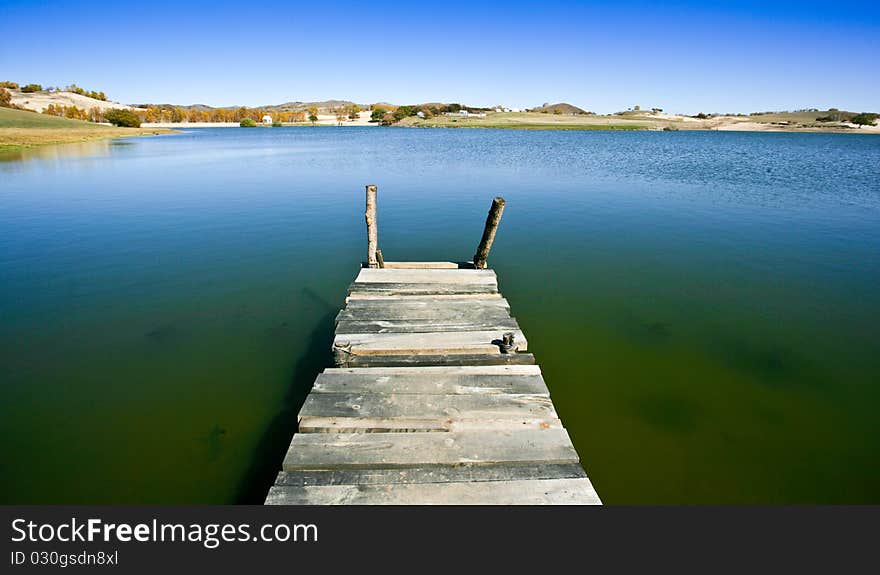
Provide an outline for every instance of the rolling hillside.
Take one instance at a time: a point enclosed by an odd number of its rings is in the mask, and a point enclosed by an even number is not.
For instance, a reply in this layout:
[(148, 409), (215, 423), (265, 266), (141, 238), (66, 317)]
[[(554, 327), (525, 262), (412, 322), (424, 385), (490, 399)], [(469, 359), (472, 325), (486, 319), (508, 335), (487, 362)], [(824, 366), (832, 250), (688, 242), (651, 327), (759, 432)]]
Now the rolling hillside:
[(93, 108), (97, 108), (101, 110), (114, 109), (131, 109), (132, 107), (118, 102), (99, 100), (83, 95), (65, 91), (42, 92), (22, 92), (18, 90), (9, 90), (12, 104), (30, 110), (41, 112), (46, 109), (49, 105), (69, 107), (73, 106), (87, 111)]

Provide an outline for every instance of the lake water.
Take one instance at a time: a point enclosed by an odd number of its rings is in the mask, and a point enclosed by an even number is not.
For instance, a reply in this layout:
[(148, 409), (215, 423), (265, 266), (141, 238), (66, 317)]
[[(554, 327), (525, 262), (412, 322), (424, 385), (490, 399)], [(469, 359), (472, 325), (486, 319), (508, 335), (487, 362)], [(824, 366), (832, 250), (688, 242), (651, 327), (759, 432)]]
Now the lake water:
[(725, 503), (880, 502), (880, 182), (880, 137), (861, 135), (679, 132), (581, 132), (348, 128), (197, 129), (175, 135), (39, 149), (0, 161), (0, 497), (3, 503), (261, 502), (293, 432), (296, 412), (316, 373), (328, 364), (333, 319), (365, 253), (364, 184), (378, 184), (380, 244), (387, 260), (467, 260), (473, 255), (492, 196), (505, 196), (507, 206), (490, 262), (544, 372), (553, 399), (593, 482), (606, 503)]

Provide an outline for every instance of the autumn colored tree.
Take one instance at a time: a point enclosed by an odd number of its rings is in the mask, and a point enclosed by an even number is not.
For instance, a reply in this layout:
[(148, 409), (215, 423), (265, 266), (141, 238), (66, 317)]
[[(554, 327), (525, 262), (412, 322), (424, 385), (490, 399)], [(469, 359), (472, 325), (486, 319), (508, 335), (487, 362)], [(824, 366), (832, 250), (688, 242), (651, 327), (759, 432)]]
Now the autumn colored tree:
[(87, 120), (98, 123), (104, 122), (104, 117), (103, 112), (100, 108), (96, 107), (89, 108)]
[(156, 106), (148, 106), (146, 114), (146, 121), (152, 123), (161, 122), (161, 110)]
[(88, 119), (88, 115), (87, 111), (76, 106), (70, 106), (65, 109), (65, 117), (72, 119), (86, 120)]
[(315, 106), (311, 106), (307, 108), (308, 116), (309, 121), (313, 123), (313, 124), (317, 122), (318, 118), (318, 108)]
[[(106, 95), (102, 92), (92, 91), (94, 90), (87, 91), (80, 87), (75, 84), (73, 84), (66, 87), (65, 90), (66, 91), (89, 97), (95, 99), (106, 101)], [(51, 88), (47, 88), (48, 92), (52, 90)]]
[(43, 91), (42, 90), (42, 86), (38, 84), (33, 84), (33, 83), (25, 86), (21, 88), (21, 91), (26, 93)]
[(11, 103), (11, 95), (9, 91), (4, 88), (0, 87), (0, 107), (9, 107)]
[(9, 81), (0, 81), (0, 88), (9, 89), (17, 89), (19, 88), (19, 84), (15, 82)]

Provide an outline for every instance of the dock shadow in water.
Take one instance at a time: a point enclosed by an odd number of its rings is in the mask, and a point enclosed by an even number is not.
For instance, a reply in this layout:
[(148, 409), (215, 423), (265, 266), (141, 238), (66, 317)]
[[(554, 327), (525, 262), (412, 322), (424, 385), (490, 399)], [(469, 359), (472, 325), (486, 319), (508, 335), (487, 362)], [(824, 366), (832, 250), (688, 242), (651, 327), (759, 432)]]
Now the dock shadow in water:
[(173, 324), (172, 323), (158, 325), (145, 333), (145, 337), (151, 342), (157, 344), (166, 344), (175, 340), (178, 335), (178, 328)]
[[(271, 342), (287, 342), (295, 332), (295, 328), (291, 325), (291, 321), (282, 318), (277, 322), (266, 328), (265, 333)], [(319, 309), (323, 310), (327, 313), (331, 313), (334, 308), (311, 288), (303, 288), (301, 292), (304, 299), (314, 304)]]
[(646, 320), (630, 313), (624, 313), (620, 328), (627, 338), (637, 344), (649, 346), (654, 346), (665, 344), (671, 339), (672, 335), (671, 324), (659, 321)]
[(827, 387), (828, 382), (809, 360), (797, 354), (794, 350), (778, 344), (762, 344), (743, 338), (720, 338), (711, 344), (713, 354), (730, 368), (745, 373), (760, 384), (769, 388), (782, 389), (821, 389)]
[(324, 315), (310, 334), (302, 358), (296, 363), (284, 398), (280, 409), (267, 427), (254, 452), (252, 461), (245, 473), (233, 502), (240, 504), (263, 504), (269, 488), (273, 484), (291, 440), (297, 428), (297, 415), (317, 376), (324, 368), (332, 365), (332, 347), (335, 313), (331, 312)]
[(216, 462), (222, 454), (224, 449), (223, 439), (227, 433), (226, 429), (217, 424), (215, 424), (209, 433), (199, 439), (206, 445), (207, 453), (207, 460), (211, 463)]
[(635, 408), (640, 417), (655, 427), (670, 432), (684, 434), (695, 430), (699, 413), (699, 408), (696, 404), (678, 397), (669, 395), (655, 395), (645, 396), (636, 401)]

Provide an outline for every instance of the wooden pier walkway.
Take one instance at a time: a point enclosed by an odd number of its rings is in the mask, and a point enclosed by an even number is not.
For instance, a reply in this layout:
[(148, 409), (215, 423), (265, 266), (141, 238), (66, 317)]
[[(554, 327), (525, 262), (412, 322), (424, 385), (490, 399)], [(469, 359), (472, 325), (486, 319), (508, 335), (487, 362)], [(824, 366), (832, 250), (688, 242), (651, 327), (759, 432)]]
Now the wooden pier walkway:
[(600, 504), (600, 500), (580, 464), (578, 456), (554, 408), (540, 370), (528, 348), (528, 342), (499, 291), (495, 271), (470, 265), (441, 262), (388, 263), (382, 268), (362, 268), (349, 290), (345, 308), (338, 314), (333, 348), (336, 366), (320, 373), (300, 412), (297, 430), (265, 504)]

